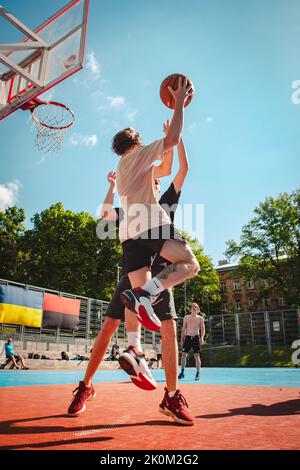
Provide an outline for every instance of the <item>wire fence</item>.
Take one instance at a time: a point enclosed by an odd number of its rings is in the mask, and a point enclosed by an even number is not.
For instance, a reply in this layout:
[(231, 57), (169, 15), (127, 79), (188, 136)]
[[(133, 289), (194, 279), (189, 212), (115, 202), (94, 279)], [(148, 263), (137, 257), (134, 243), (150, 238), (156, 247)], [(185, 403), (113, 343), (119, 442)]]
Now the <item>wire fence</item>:
[[(232, 364), (251, 365), (247, 363), (247, 356), (253, 357), (253, 353), (257, 355), (262, 355), (262, 363), (271, 364), (278, 359), (276, 355), (287, 356), (291, 353), (292, 343), (300, 337), (300, 309), (290, 309), (288, 310), (262, 311), (234, 314), (212, 315), (205, 318), (206, 336), (202, 354), (207, 365), (222, 365), (222, 361), (231, 361)], [(80, 312), (78, 329), (73, 331), (62, 330), (58, 328), (49, 329), (41, 328), (31, 328), (18, 325), (0, 323), (0, 339), (5, 339), (10, 336), (13, 340), (68, 344), (80, 343), (86, 345), (87, 352), (105, 321), (108, 302), (71, 294), (0, 279), (0, 284), (11, 285), (32, 290), (49, 293), (80, 300)], [(159, 341), (160, 333), (147, 330), (142, 327), (142, 342), (146, 348), (150, 348)], [(113, 338), (121, 344), (126, 342), (125, 324), (121, 323)], [(183, 318), (179, 317), (177, 324), (178, 340), (180, 340)]]

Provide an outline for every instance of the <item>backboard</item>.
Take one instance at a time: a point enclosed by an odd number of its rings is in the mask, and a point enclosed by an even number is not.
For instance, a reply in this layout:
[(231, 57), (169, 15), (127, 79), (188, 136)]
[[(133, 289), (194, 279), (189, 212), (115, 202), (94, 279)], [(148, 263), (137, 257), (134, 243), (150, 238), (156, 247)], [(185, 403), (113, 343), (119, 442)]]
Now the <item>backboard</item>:
[(23, 33), (24, 37), (22, 41), (14, 44), (0, 44), (0, 121), (14, 111), (75, 73), (83, 67), (85, 47), (89, 0), (73, 0), (34, 31), (0, 6), (0, 16), (9, 22), (15, 28)]

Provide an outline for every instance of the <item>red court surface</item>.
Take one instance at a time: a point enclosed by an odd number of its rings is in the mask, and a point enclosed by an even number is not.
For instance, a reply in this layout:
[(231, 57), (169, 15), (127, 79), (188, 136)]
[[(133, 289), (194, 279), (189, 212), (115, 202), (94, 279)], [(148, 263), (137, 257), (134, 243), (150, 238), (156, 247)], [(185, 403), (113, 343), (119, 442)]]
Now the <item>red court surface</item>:
[(97, 394), (96, 398), (87, 404), (87, 411), (79, 417), (68, 417), (66, 413), (71, 397), (71, 393), (75, 386), (65, 385), (31, 386), (2, 388), (0, 392), (0, 449), (21, 450), (151, 450), (217, 450), (247, 450), (300, 449), (299, 423), (300, 411), (300, 396), (298, 388), (261, 387), (255, 386), (183, 385), (181, 389), (188, 401), (191, 411), (196, 418), (194, 427), (186, 427), (174, 424), (172, 420), (159, 413), (157, 409), (163, 394), (163, 384), (155, 392), (144, 392), (129, 383), (96, 383), (95, 387)]

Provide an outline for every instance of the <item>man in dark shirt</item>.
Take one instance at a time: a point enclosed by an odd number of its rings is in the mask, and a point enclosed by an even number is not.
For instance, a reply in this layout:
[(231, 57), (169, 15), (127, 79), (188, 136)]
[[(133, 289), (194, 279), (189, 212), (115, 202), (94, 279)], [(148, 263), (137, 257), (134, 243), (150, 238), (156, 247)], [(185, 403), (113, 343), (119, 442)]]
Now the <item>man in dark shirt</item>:
[[(161, 321), (162, 352), (163, 356), (167, 385), (164, 398), (158, 409), (162, 414), (172, 417), (178, 423), (192, 426), (195, 422), (185, 406), (186, 401), (178, 389), (178, 351), (176, 325), (177, 316), (172, 291), (168, 289), (160, 293), (154, 305), (156, 314)], [(92, 379), (105, 353), (111, 337), (119, 325), (121, 321), (125, 319), (125, 308), (120, 298), (120, 294), (131, 286), (128, 276), (124, 274), (120, 280), (107, 311), (108, 318), (106, 319), (93, 348), (93, 352), (83, 381), (81, 381), (68, 411), (70, 415), (76, 416), (85, 410), (85, 402), (96, 395), (92, 384)], [(140, 345), (140, 332), (136, 331), (137, 342), (132, 346), (133, 341), (129, 341), (130, 346), (120, 355), (119, 360), (120, 365), (130, 376), (133, 383), (140, 388), (147, 390), (154, 390), (157, 386), (149, 370)], [(188, 163), (184, 145), (182, 139), (178, 146), (179, 169), (169, 188), (159, 199), (159, 203), (169, 215), (172, 222), (171, 229), (177, 238), (185, 242), (173, 224), (175, 212), (188, 169)], [(154, 276), (170, 263), (157, 255), (152, 260), (151, 272)], [(104, 204), (113, 204), (116, 174), (111, 171), (108, 176), (110, 187)], [(116, 221), (117, 226), (122, 217), (121, 209), (115, 208), (106, 219)], [(155, 179), (154, 183), (158, 198), (160, 191), (160, 179)]]

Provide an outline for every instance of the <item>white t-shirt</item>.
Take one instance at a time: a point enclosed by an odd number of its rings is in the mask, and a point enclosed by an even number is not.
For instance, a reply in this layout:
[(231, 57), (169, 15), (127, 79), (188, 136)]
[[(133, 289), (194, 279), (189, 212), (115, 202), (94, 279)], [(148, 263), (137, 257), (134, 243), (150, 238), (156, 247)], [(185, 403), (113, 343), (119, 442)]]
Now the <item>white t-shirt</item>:
[(153, 176), (154, 166), (155, 161), (163, 159), (164, 147), (164, 139), (156, 141), (149, 145), (145, 146), (139, 146), (129, 153), (120, 157), (120, 161), (117, 170), (116, 180), (118, 192), (120, 197), (120, 202), (124, 215), (119, 226), (119, 236), (121, 242), (135, 237), (145, 232), (150, 229), (163, 225), (170, 225), (171, 221), (169, 217), (159, 204), (155, 196)]

